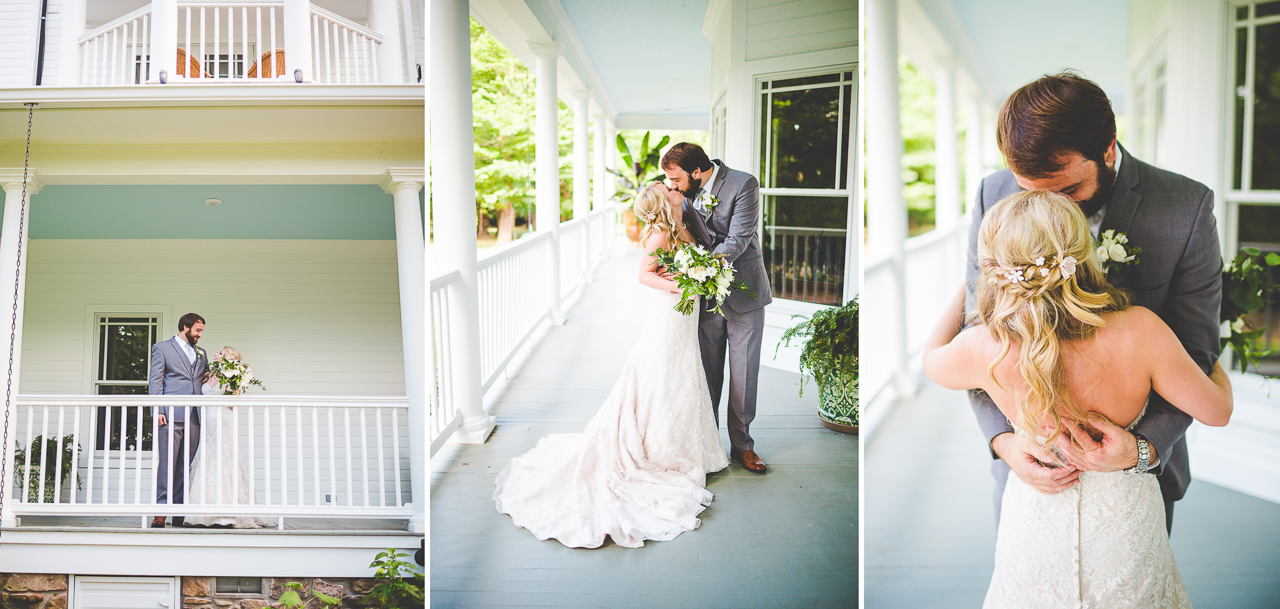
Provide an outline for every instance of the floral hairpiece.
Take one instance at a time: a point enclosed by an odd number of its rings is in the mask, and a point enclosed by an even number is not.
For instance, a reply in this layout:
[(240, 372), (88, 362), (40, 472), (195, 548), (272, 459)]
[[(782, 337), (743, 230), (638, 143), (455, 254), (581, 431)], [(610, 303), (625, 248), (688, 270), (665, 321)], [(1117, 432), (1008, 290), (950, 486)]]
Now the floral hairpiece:
[[(1038, 277), (1045, 278), (1049, 277), (1053, 269), (1057, 268), (1063, 280), (1067, 280), (1074, 275), (1077, 269), (1078, 260), (1071, 256), (1065, 256), (1061, 258), (1055, 258), (1046, 264), (1046, 257), (1040, 256), (1033, 260), (1033, 264), (1026, 266), (1021, 266), (996, 270), (1006, 281), (1008, 285), (1017, 285), (1034, 280)], [(997, 277), (990, 277), (990, 283), (1001, 283)]]

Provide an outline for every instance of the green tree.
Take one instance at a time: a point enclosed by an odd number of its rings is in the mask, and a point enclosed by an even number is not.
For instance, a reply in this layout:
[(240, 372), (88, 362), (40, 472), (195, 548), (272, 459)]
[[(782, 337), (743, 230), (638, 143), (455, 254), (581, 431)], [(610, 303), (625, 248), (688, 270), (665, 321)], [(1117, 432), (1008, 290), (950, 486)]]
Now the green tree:
[[(498, 243), (507, 243), (513, 238), (518, 216), (531, 217), (535, 201), (535, 141), (536, 79), (523, 64), (472, 18), (470, 25), (474, 137), (475, 141), (476, 203), (479, 236), (486, 236), (490, 218), (495, 217), (498, 230)], [(560, 171), (561, 215), (572, 210), (572, 168), (569, 162), (572, 146), (572, 114), (562, 101), (558, 106)]]
[(903, 56), (899, 60), (899, 88), (900, 120), (904, 151), (902, 162), (904, 187), (903, 194), (908, 210), (909, 235), (914, 236), (932, 230), (935, 224), (935, 118), (936, 90), (932, 82)]

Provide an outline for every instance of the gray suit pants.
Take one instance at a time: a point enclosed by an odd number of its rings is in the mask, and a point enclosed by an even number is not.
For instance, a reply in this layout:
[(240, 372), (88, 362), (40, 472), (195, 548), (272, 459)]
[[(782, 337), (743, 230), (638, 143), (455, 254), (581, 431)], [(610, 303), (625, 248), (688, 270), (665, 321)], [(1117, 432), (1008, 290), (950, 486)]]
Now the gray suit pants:
[[(189, 427), (185, 421), (170, 421), (166, 426), (158, 427), (159, 437), (155, 439), (159, 452), (159, 465), (157, 473), (157, 481), (156, 502), (161, 505), (170, 503), (169, 483), (170, 469), (172, 469), (172, 503), (185, 504), (185, 472), (199, 446), (200, 436), (200, 427), (197, 419), (190, 427), (190, 438), (185, 438)], [(170, 428), (172, 428), (172, 436), (173, 448), (170, 447)], [(189, 441), (189, 454), (187, 451)]]
[(749, 433), (749, 426), (755, 416), (758, 378), (765, 313), (763, 308), (740, 313), (723, 306), (723, 316), (703, 312), (699, 324), (699, 340), (702, 360), (710, 391), (715, 419), (719, 424), (719, 409), (724, 381), (725, 356), (727, 347), (730, 372), (730, 382), (727, 411), (728, 417), (727, 425), (732, 450), (754, 450), (754, 443)]

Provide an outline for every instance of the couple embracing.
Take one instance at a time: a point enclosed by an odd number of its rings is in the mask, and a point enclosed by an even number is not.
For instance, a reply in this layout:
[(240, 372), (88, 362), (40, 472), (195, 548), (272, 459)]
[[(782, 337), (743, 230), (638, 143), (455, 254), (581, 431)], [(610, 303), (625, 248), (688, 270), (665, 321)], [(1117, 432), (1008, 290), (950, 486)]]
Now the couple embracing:
[[(233, 423), (232, 406), (154, 408), (159, 458), (156, 489), (156, 504), (187, 503), (188, 498), (205, 504), (250, 504), (249, 477), (235, 439), (238, 431)], [(197, 345), (205, 326), (205, 319), (196, 313), (188, 313), (179, 318), (179, 332), (171, 339), (152, 345), (148, 387), (150, 395), (223, 395), (225, 390), (210, 362), (207, 352)], [(173, 526), (196, 526), (218, 528), (257, 528), (277, 525), (274, 518), (204, 516), (187, 518), (174, 516)], [(231, 347), (224, 347), (212, 358), (215, 363), (224, 360), (238, 363), (242, 361), (241, 354)], [(150, 525), (154, 528), (164, 528), (165, 516), (155, 516)], [(232, 488), (239, 488), (233, 497)]]
[(973, 212), (966, 288), (956, 295), (928, 341), (924, 357), (925, 373), (945, 388), (974, 390), (970, 399), (992, 452), (998, 526), (994, 574), (983, 607), (1191, 607), (1169, 544), (1174, 502), (1183, 496), (1190, 481), (1185, 433), (1193, 418), (1207, 425), (1226, 425), (1232, 410), (1231, 387), (1217, 356), (1222, 265), (1212, 212), (1213, 194), (1203, 185), (1135, 159), (1117, 143), (1111, 102), (1097, 85), (1073, 73), (1044, 77), (1016, 91), (1000, 110), (997, 141), (1010, 167), (983, 180)]
[[(731, 457), (751, 472), (764, 473), (768, 467), (756, 453), (748, 428), (754, 417), (765, 307), (772, 299), (757, 232), (760, 204), (757, 178), (713, 160), (696, 144), (678, 143), (665, 153), (660, 162), (669, 184), (650, 183), (635, 197), (634, 211), (644, 222), (639, 282), (655, 290), (645, 324), (613, 390), (582, 433), (547, 435), (530, 451), (512, 460), (497, 476), (494, 498), (498, 510), (542, 540), (554, 538), (569, 547), (598, 548), (608, 536), (619, 547), (642, 547), (645, 540), (666, 541), (699, 526), (698, 516), (712, 501), (705, 476), (729, 466), (717, 429), (726, 357), (730, 368), (726, 413)], [(690, 316), (674, 310), (682, 291), (654, 253), (694, 243), (732, 263), (746, 289), (731, 291), (718, 314), (707, 301)]]

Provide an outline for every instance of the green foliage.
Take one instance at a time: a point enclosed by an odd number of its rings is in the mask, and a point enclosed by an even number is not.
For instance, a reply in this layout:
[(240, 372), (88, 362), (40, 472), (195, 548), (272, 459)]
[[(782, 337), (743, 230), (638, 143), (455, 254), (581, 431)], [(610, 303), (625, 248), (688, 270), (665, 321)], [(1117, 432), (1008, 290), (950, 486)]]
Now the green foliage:
[(665, 176), (659, 167), (662, 150), (670, 140), (670, 136), (663, 136), (655, 147), (649, 148), (651, 133), (646, 131), (634, 156), (623, 134), (619, 133), (616, 139), (616, 146), (626, 168), (622, 170), (616, 170), (612, 172), (621, 178), (618, 193), (615, 195), (620, 202), (632, 202), (641, 189), (650, 182), (663, 179)]
[(280, 597), (277, 601), (280, 609), (304, 609), (314, 600), (319, 600), (322, 604), (331, 606), (340, 604), (341, 600), (316, 591), (312, 591), (312, 597), (305, 600), (301, 597), (305, 590), (305, 586), (298, 582), (283, 582), (284, 589)]
[[(531, 214), (535, 201), (535, 139), (536, 79), (520, 61), (472, 18), (470, 25), (472, 80), (472, 101), (477, 213), (487, 214), (509, 207), (522, 215)], [(566, 209), (571, 211), (571, 184), (572, 116), (566, 104), (558, 103), (561, 207), (563, 216)]]
[[(41, 471), (41, 459), (45, 454), (45, 468), (58, 467), (59, 440), (55, 438), (45, 439), (38, 434), (33, 440), (29, 450), (24, 447), (16, 447), (14, 453), (15, 479), (21, 481), (30, 466), (30, 475), (28, 485), (28, 502), (37, 502), (39, 498), (39, 475)], [(74, 435), (62, 436), (61, 463), (59, 480), (64, 481), (68, 480), (72, 469), (72, 462), (75, 455), (80, 449), (74, 441)], [(45, 502), (53, 502), (56, 481), (53, 476), (46, 475), (44, 487)], [(81, 486), (83, 481), (78, 479), (77, 488)]]
[[(789, 346), (792, 338), (807, 338), (800, 355), (800, 370), (803, 375), (812, 375), (819, 386), (826, 386), (839, 377), (851, 376), (856, 379), (858, 374), (858, 300), (856, 297), (842, 306), (822, 309), (783, 333), (779, 349), (783, 343)], [(800, 390), (802, 396), (806, 376), (802, 376)]]
[(380, 552), (369, 566), (376, 569), (376, 584), (369, 594), (379, 609), (407, 609), (415, 607), (422, 607), (425, 601), (425, 575), (416, 565), (399, 559), (410, 555), (391, 548), (384, 552)]
[(903, 194), (908, 210), (909, 232), (912, 236), (931, 230), (935, 224), (935, 125), (936, 91), (933, 83), (927, 76), (919, 72), (904, 56), (899, 59), (899, 96), (901, 131), (904, 149), (902, 160), (904, 189)]
[(1280, 254), (1274, 253), (1263, 254), (1260, 249), (1253, 247), (1243, 247), (1232, 262), (1223, 272), (1223, 296), (1219, 320), (1229, 322), (1231, 335), (1222, 339), (1221, 347), (1224, 351), (1228, 345), (1238, 357), (1241, 372), (1246, 372), (1250, 366), (1257, 370), (1259, 360), (1273, 353), (1276, 349), (1263, 349), (1261, 343), (1267, 327), (1253, 328), (1248, 313), (1263, 308), (1269, 300), (1269, 296), (1280, 291), (1280, 285), (1270, 279), (1271, 268), (1280, 267)]

